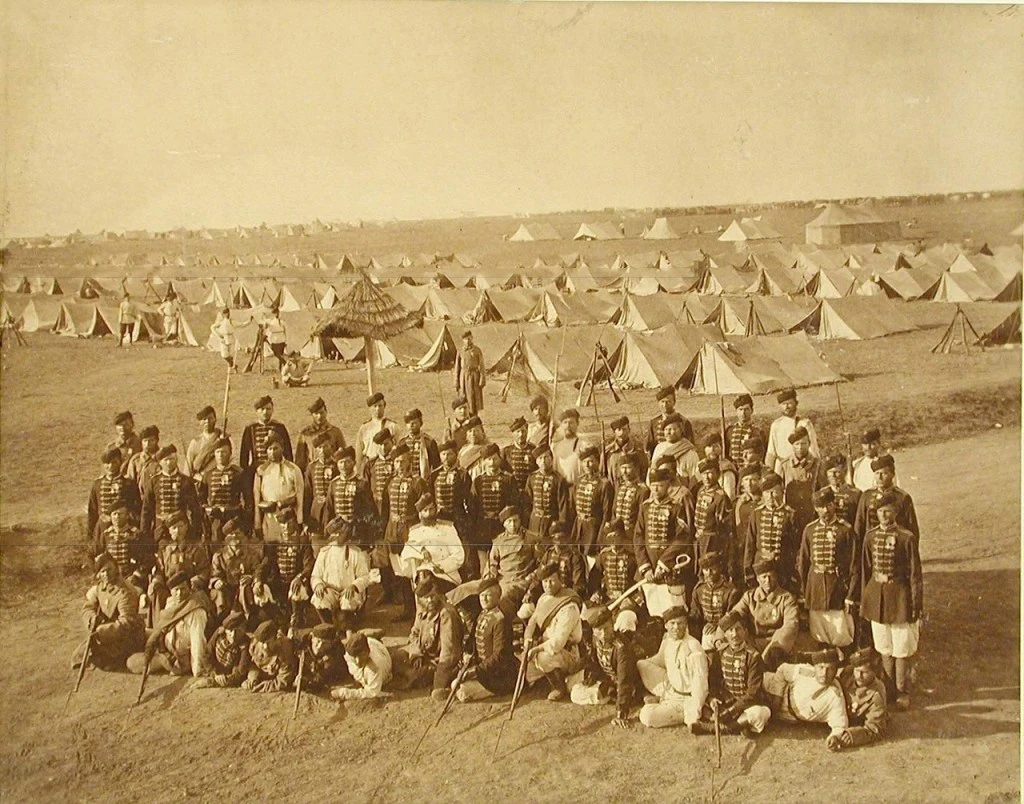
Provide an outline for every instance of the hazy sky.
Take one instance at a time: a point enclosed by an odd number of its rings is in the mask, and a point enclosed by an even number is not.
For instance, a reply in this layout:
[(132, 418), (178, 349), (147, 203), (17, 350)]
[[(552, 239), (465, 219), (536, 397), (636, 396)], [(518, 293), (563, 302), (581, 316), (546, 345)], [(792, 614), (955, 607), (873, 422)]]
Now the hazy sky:
[(355, 2), (349, 3), (238, 0), (176, 3), (7, 0), (0, 47), (6, 60), (3, 115), (5, 234), (271, 223), (320, 219), (397, 218), (628, 206), (636, 207), (1024, 187), (1024, 10), (1000, 6), (873, 6)]

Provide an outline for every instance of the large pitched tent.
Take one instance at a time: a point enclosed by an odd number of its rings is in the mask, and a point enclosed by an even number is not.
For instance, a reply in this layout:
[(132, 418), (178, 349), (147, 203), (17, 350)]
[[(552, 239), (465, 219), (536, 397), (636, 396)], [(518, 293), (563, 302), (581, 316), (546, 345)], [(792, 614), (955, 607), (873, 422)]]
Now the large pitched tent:
[(801, 326), (804, 331), (822, 340), (842, 339), (847, 340), (866, 340), (914, 330), (918, 327), (906, 313), (902, 303), (878, 297), (862, 297), (852, 296), (839, 299), (824, 299)]
[(533, 223), (529, 224), (521, 224), (515, 233), (509, 236), (508, 240), (512, 242), (527, 242), (553, 240), (559, 240), (560, 236), (552, 225), (544, 223)]
[(649, 332), (670, 324), (675, 321), (679, 313), (678, 305), (662, 296), (638, 296), (628, 293), (624, 293), (619, 307), (611, 317), (611, 323), (620, 328), (641, 332)]
[(616, 383), (627, 388), (653, 388), (678, 385), (684, 371), (691, 363), (705, 341), (721, 341), (725, 338), (717, 327), (710, 325), (697, 326), (675, 323), (654, 332), (641, 334), (627, 331), (618, 347), (608, 357)]
[(32, 297), (21, 312), (22, 324), (22, 331), (26, 332), (47, 331), (53, 330), (61, 314), (61, 310), (65, 303), (58, 299), (47, 297)]
[(581, 224), (575, 235), (573, 236), (573, 240), (600, 240), (598, 241), (623, 239), (624, 236), (619, 227), (610, 222), (602, 222), (586, 223)]
[(610, 352), (616, 348), (622, 335), (606, 325), (591, 325), (573, 328), (570, 335), (569, 330), (555, 331), (543, 330), (523, 333), (522, 344), (523, 355), (531, 377), (540, 382), (553, 382), (557, 371), (559, 382), (583, 380), (591, 366), (596, 347), (599, 342)]
[[(60, 312), (53, 328), (54, 332), (61, 335), (79, 337), (98, 337), (117, 334), (118, 330), (118, 306), (93, 303), (68, 304), (61, 304)], [(136, 339), (141, 324), (137, 324), (132, 339)]]
[(658, 240), (679, 239), (679, 236), (665, 217), (658, 217), (651, 226), (643, 232), (642, 238), (650, 240)]
[(950, 323), (937, 344), (932, 348), (932, 352), (948, 353), (958, 346), (969, 352), (971, 346), (990, 346), (1003, 345), (1021, 342), (1021, 305), (1014, 303), (970, 303), (957, 305)]
[(921, 295), (922, 298), (938, 302), (950, 302), (957, 303), (977, 301), (993, 301), (997, 292), (984, 282), (976, 272), (957, 272), (947, 271), (942, 273), (936, 282)]
[(772, 227), (758, 217), (751, 218), (747, 217), (738, 221), (734, 219), (718, 238), (718, 242), (745, 243), (755, 241), (776, 240), (781, 239), (781, 234)]
[(807, 243), (826, 245), (837, 245), (849, 243), (873, 243), (881, 241), (897, 240), (901, 238), (900, 223), (869, 208), (863, 207), (846, 206), (838, 204), (827, 204), (820, 214), (805, 226), (805, 235)]

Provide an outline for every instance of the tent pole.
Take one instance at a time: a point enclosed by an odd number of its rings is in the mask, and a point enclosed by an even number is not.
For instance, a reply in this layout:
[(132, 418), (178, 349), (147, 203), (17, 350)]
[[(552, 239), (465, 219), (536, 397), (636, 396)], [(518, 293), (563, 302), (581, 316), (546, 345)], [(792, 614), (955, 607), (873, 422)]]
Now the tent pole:
[(367, 377), (368, 385), (368, 393), (372, 396), (375, 392), (375, 377), (374, 356), (371, 338), (368, 336), (364, 336), (364, 350), (366, 358)]

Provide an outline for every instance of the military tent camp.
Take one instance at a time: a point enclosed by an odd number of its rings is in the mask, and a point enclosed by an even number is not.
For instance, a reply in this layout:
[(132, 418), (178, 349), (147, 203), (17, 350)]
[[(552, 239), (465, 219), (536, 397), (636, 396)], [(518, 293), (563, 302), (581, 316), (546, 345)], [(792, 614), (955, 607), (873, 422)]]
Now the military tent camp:
[(932, 352), (948, 353), (960, 348), (969, 353), (971, 346), (995, 346), (1021, 342), (1021, 305), (1014, 303), (968, 303), (956, 305), (952, 319), (938, 343), (932, 348)]
[(552, 225), (544, 223), (532, 223), (530, 224), (521, 224), (515, 232), (507, 238), (511, 242), (528, 242), (552, 240), (559, 240), (560, 236)]
[(834, 298), (841, 298), (852, 294), (857, 286), (857, 280), (853, 273), (847, 269), (842, 267), (831, 269), (821, 268), (807, 284), (805, 290), (807, 294), (819, 299)]
[(697, 326), (674, 323), (654, 332), (641, 334), (627, 331), (618, 347), (609, 355), (609, 360), (616, 383), (627, 388), (654, 388), (677, 385), (684, 371), (691, 363), (705, 341), (720, 341), (725, 339), (719, 329), (710, 325)]
[(804, 331), (822, 340), (842, 339), (849, 340), (865, 340), (913, 330), (917, 327), (906, 313), (902, 303), (879, 297), (863, 297), (851, 296), (838, 299), (824, 299), (803, 324)]
[(516, 288), (507, 290), (494, 290), (488, 291), (488, 297), (503, 322), (519, 322), (528, 320), (531, 312), (536, 306), (540, 296), (538, 291), (527, 288)]
[(663, 296), (638, 296), (628, 293), (624, 293), (618, 308), (611, 317), (611, 323), (619, 328), (642, 332), (649, 332), (670, 324), (675, 321), (680, 311), (675, 299), (670, 300)]
[(758, 217), (744, 218), (738, 221), (734, 219), (718, 238), (718, 242), (731, 242), (736, 244), (747, 243), (753, 241), (774, 240), (781, 239), (781, 234), (772, 227)]
[(654, 240), (658, 240), (679, 239), (679, 236), (665, 217), (658, 217), (650, 227), (644, 231), (642, 235), (643, 239)]
[(61, 305), (57, 320), (53, 327), (53, 331), (60, 335), (78, 337), (98, 337), (118, 334), (118, 306), (103, 305), (95, 303), (70, 304), (66, 303)]
[(5, 276), (2, 281), (4, 292), (8, 294), (29, 294), (33, 292), (32, 286), (28, 278), (24, 276)]
[(977, 301), (993, 301), (997, 295), (995, 291), (981, 279), (975, 271), (947, 271), (942, 273), (936, 282), (922, 294), (921, 298), (939, 302), (948, 302), (959, 303)]
[(532, 332), (524, 332), (522, 342), (523, 355), (531, 377), (539, 382), (554, 382), (556, 370), (560, 382), (580, 381), (586, 376), (591, 365), (597, 342), (601, 343), (610, 353), (616, 349), (622, 335), (606, 325), (588, 325), (561, 331), (544, 330)]
[(756, 284), (757, 276), (746, 276), (742, 274), (734, 267), (724, 262), (719, 262), (708, 266), (694, 288), (699, 293), (705, 295), (740, 295), (750, 292), (751, 286)]
[(573, 240), (586, 240), (599, 241), (623, 239), (624, 235), (618, 226), (610, 222), (596, 222), (592, 223), (582, 223), (573, 238)]
[(877, 283), (888, 298), (910, 301), (920, 298), (933, 286), (935, 279), (924, 273), (923, 269), (899, 269), (885, 274), (877, 275)]
[[(32, 297), (20, 313), (23, 322), (22, 331), (26, 332), (47, 331), (53, 330), (61, 314), (61, 308), (65, 303), (58, 299), (47, 297)], [(70, 301), (69, 306), (74, 303)]]
[(820, 214), (805, 226), (805, 235), (807, 243), (826, 245), (837, 245), (851, 243), (871, 243), (901, 239), (900, 222), (873, 210), (865, 207), (856, 207), (837, 204), (827, 204)]

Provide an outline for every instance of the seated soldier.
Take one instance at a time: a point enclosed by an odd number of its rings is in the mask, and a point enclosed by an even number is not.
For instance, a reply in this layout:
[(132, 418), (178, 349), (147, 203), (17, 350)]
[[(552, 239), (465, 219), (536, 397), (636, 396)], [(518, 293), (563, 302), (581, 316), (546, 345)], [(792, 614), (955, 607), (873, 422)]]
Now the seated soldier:
[(532, 685), (544, 676), (552, 687), (547, 700), (560, 701), (568, 697), (566, 678), (578, 670), (580, 664), (579, 645), (582, 640), (581, 614), (582, 602), (574, 591), (563, 588), (557, 564), (547, 564), (536, 571), (536, 578), (541, 581), (543, 592), (535, 606), (524, 604), (519, 613), (521, 619), (528, 617), (524, 638), (524, 650), (528, 646), (526, 673), (526, 682)]
[(229, 614), (207, 643), (207, 666), (204, 675), (193, 682), (195, 688), (238, 688), (247, 677), (251, 664), (249, 638), (245, 630), (245, 617), (240, 611)]
[(482, 699), (495, 695), (505, 695), (513, 692), (517, 674), (518, 664), (512, 650), (511, 623), (499, 606), (501, 589), (498, 579), (492, 576), (479, 582), (479, 601), (481, 610), (473, 628), (471, 666), (457, 692), (457, 699), (462, 702)]
[(156, 616), (165, 606), (169, 592), (167, 579), (179, 573), (183, 573), (191, 579), (195, 577), (206, 578), (209, 571), (210, 560), (208, 552), (203, 545), (188, 541), (189, 521), (185, 512), (179, 511), (170, 516), (165, 523), (170, 537), (160, 541), (156, 551), (155, 561), (147, 594), (151, 620), (155, 623)]
[(757, 586), (745, 592), (732, 610), (751, 621), (754, 629), (752, 636), (754, 644), (762, 653), (762, 657), (768, 670), (774, 670), (792, 653), (799, 629), (799, 607), (794, 597), (778, 585), (774, 561), (761, 560), (754, 565)]
[(260, 624), (253, 635), (250, 647), (251, 666), (246, 678), (240, 687), (252, 692), (282, 692), (291, 688), (296, 677), (297, 661), (291, 642), (288, 638), (280, 635), (278, 624), (270, 619)]
[(342, 647), (338, 639), (336, 629), (331, 625), (322, 623), (314, 627), (305, 637), (298, 640), (298, 649), (305, 652), (302, 682), (302, 690), (312, 692), (326, 692), (335, 686), (343, 683), (349, 678)]
[(849, 727), (837, 735), (830, 734), (826, 741), (827, 747), (833, 751), (840, 751), (852, 746), (865, 745), (882, 739), (887, 726), (886, 688), (880, 679), (876, 668), (878, 655), (870, 646), (850, 655), (848, 667), (840, 671), (840, 682), (846, 694), (848, 715), (850, 722)]
[(157, 614), (153, 629), (148, 632), (144, 652), (128, 656), (127, 668), (130, 673), (143, 674), (148, 666), (150, 673), (170, 673), (174, 675), (192, 675), (198, 678), (204, 674), (206, 663), (206, 626), (214, 606), (204, 592), (193, 588), (188, 576), (183, 572), (179, 572), (167, 581), (169, 596), (165, 607)]
[(342, 700), (384, 698), (391, 695), (382, 689), (392, 680), (392, 659), (388, 650), (380, 640), (367, 636), (361, 632), (354, 632), (345, 639), (344, 659), (349, 673), (356, 686), (341, 686), (333, 688), (330, 693), (332, 698)]
[(314, 564), (314, 557), (309, 535), (298, 521), (294, 510), (286, 509), (277, 517), (281, 528), (280, 541), (266, 545), (263, 563), (267, 570), (269, 578), (268, 583), (280, 610), (288, 613), (291, 628), (301, 625), (301, 617), (310, 598), (310, 580)]
[(693, 591), (691, 607), (691, 622), (695, 633), (701, 633), (701, 644), (705, 651), (715, 651), (725, 640), (724, 635), (718, 625), (720, 618), (737, 604), (740, 598), (740, 593), (726, 574), (725, 557), (721, 552), (710, 551), (702, 557), (700, 568), (702, 579), (698, 582)]
[(775, 672), (765, 672), (764, 677), (764, 688), (773, 713), (781, 720), (791, 722), (826, 723), (830, 728), (830, 736), (839, 737), (850, 727), (843, 692), (836, 678), (839, 664), (836, 651), (831, 649), (811, 653), (811, 664), (781, 664)]
[(688, 634), (688, 612), (684, 606), (669, 608), (663, 615), (666, 635), (657, 654), (652, 658), (639, 660), (637, 665), (640, 678), (645, 688), (651, 693), (639, 713), (639, 720), (644, 726), (655, 728), (688, 725), (694, 733), (709, 692), (709, 668), (707, 656), (699, 642)]
[[(627, 535), (623, 519), (615, 518), (604, 525), (602, 540), (605, 545), (599, 552), (589, 576), (590, 601), (606, 605), (616, 600), (632, 586), (637, 573), (637, 563), (630, 539)], [(642, 592), (636, 590), (619, 604), (620, 608), (635, 611), (643, 610)]]
[[(743, 618), (735, 612), (730, 611), (723, 615), (718, 624), (719, 629), (724, 635), (725, 643), (714, 655), (712, 661), (711, 685), (713, 698), (717, 703), (722, 730), (729, 734), (741, 733), (750, 740), (763, 731), (771, 716), (771, 711), (765, 703), (763, 687), (764, 664), (759, 652), (749, 645), (748, 639), (749, 633)], [(714, 725), (702, 721), (699, 730), (703, 733), (714, 733)]]
[(613, 724), (619, 727), (628, 727), (631, 710), (642, 688), (637, 669), (637, 660), (634, 641), (637, 625), (637, 615), (632, 609), (622, 609), (615, 614), (605, 606), (587, 607), (583, 618), (591, 627), (592, 633), (579, 681), (571, 685), (570, 698), (573, 703), (581, 705), (603, 704), (613, 700), (616, 708)]
[(366, 600), (366, 590), (370, 585), (379, 581), (379, 570), (371, 570), (369, 557), (363, 549), (350, 543), (354, 532), (352, 523), (337, 517), (327, 524), (328, 543), (317, 556), (311, 576), (312, 592), (311, 602), (323, 622), (335, 624), (347, 630), (353, 628)]
[(437, 519), (438, 509), (433, 494), (428, 492), (422, 495), (416, 503), (420, 523), (410, 528), (407, 541), (403, 547), (399, 559), (402, 566), (401, 576), (415, 579), (420, 571), (427, 571), (437, 579), (439, 587), (446, 593), (457, 586), (461, 581), (459, 571), (465, 560), (465, 549), (453, 523)]
[(293, 350), (287, 353), (286, 358), (281, 366), (281, 382), (286, 387), (304, 387), (309, 384), (312, 367), (312, 361), (302, 357), (298, 351)]
[(434, 578), (429, 576), (416, 586), (417, 608), (407, 646), (403, 649), (408, 662), (407, 680), (410, 687), (430, 683), (432, 687), (431, 698), (442, 702), (446, 700), (449, 688), (456, 676), (462, 654), (463, 634), (463, 622), (454, 608), (441, 593)]
[(217, 619), (222, 619), (236, 607), (244, 611), (248, 608), (247, 601), (239, 600), (239, 594), (242, 589), (251, 585), (253, 574), (259, 565), (258, 546), (255, 550), (245, 545), (245, 537), (239, 526), (238, 520), (233, 519), (224, 523), (221, 528), (223, 545), (214, 555), (211, 562), (210, 596), (215, 607)]
[[(94, 667), (104, 670), (119, 670), (124, 668), (127, 657), (143, 648), (145, 641), (145, 631), (143, 619), (139, 613), (139, 593), (121, 579), (117, 563), (112, 557), (104, 553), (96, 558), (96, 583), (87, 590), (83, 607), (83, 617), (87, 628), (91, 635), (91, 646), (89, 650), (89, 663)], [(73, 663), (76, 668), (80, 666), (85, 648), (81, 646)]]
[[(506, 506), (498, 514), (504, 530), (494, 537), (483, 576), (497, 578), (501, 586), (501, 606), (507, 616), (514, 613), (532, 581), (536, 562), (536, 547), (527, 542), (526, 535), (521, 526), (521, 516), (519, 510), (512, 506)], [(459, 599), (478, 594), (479, 581), (471, 581), (451, 593)]]
[(556, 564), (563, 586), (573, 591), (582, 599), (586, 594), (586, 561), (580, 549), (572, 542), (566, 525), (561, 520), (550, 523), (548, 533), (549, 545), (537, 544), (540, 554), (538, 565)]

